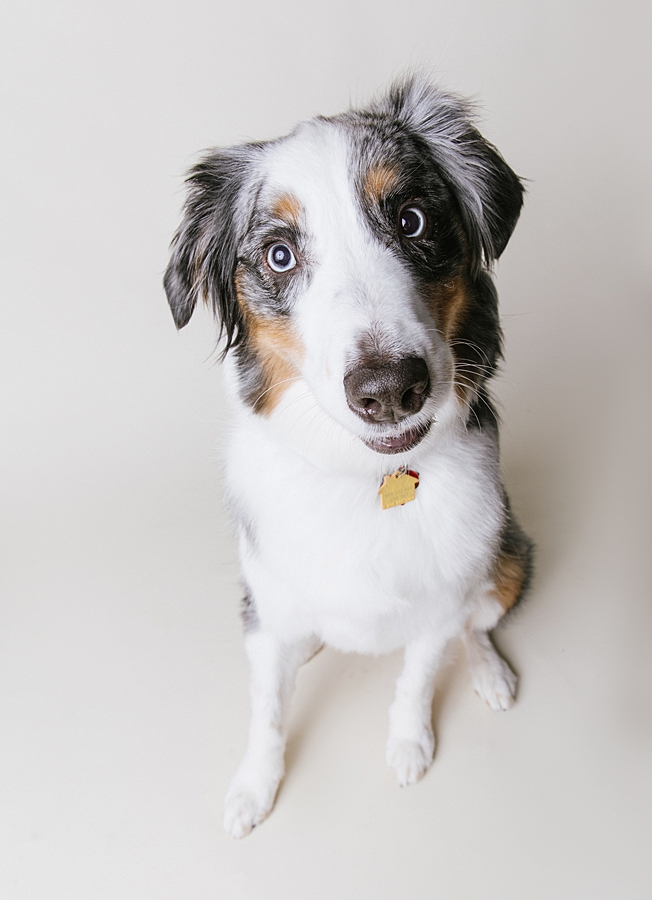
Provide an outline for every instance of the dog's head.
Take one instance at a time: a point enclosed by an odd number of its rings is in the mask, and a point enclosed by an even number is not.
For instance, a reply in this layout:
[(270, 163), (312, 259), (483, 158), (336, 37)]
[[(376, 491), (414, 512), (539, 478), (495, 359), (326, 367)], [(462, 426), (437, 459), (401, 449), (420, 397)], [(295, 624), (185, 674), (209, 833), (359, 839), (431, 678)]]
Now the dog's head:
[(254, 414), (293, 428), (313, 408), (330, 427), (315, 442), (342, 441), (363, 448), (369, 458), (396, 454), (398, 463), (422, 453), (450, 423), (466, 421), (501, 353), (496, 294), (487, 270), (505, 248), (520, 213), (523, 191), (519, 179), (473, 125), (467, 104), (415, 78), (394, 87), (386, 98), (367, 109), (309, 121), (281, 140), (210, 152), (189, 174), (184, 220), (175, 238), (164, 284), (177, 327), (186, 325), (200, 296), (212, 305), (221, 323), (224, 352), (233, 358), (239, 399)]

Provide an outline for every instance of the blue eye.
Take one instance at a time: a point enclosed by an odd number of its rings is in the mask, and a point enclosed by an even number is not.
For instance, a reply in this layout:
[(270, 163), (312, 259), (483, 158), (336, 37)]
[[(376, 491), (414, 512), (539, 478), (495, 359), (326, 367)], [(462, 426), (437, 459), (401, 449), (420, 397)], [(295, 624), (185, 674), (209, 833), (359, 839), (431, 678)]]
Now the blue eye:
[(427, 222), (424, 212), (418, 206), (410, 206), (403, 209), (400, 214), (400, 225), (403, 236), (413, 239), (422, 236), (425, 231)]
[(267, 250), (267, 263), (273, 271), (280, 273), (286, 272), (292, 269), (296, 266), (296, 260), (292, 251), (287, 245), (280, 243), (275, 243)]

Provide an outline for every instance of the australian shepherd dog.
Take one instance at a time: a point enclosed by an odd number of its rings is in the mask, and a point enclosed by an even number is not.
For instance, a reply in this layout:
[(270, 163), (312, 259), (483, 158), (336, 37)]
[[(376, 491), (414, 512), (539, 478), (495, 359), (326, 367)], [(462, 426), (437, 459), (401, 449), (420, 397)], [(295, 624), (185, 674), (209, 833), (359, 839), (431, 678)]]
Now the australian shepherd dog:
[(209, 151), (189, 173), (183, 219), (174, 241), (164, 284), (177, 328), (187, 324), (199, 298), (210, 304), (220, 324), (221, 346), (233, 413), (226, 455), (225, 490), (237, 529), (244, 588), (244, 638), (251, 671), (251, 720), (247, 749), (226, 796), (225, 829), (236, 838), (244, 836), (270, 813), (284, 768), (286, 710), (298, 667), (323, 646), (376, 655), (404, 647), (405, 660), (390, 710), (386, 758), (402, 787), (420, 780), (434, 758), (431, 712), (434, 680), (448, 644), (459, 636), (465, 645), (474, 689), (496, 711), (513, 704), (517, 678), (493, 646), (489, 633), (522, 596), (530, 577), (532, 546), (513, 516), (501, 478), (497, 418), (487, 388), (501, 355), (501, 333), (491, 267), (506, 246), (521, 210), (524, 189), (518, 177), (475, 127), (470, 105), (416, 76), (400, 82), (370, 107), (303, 122), (287, 138)]

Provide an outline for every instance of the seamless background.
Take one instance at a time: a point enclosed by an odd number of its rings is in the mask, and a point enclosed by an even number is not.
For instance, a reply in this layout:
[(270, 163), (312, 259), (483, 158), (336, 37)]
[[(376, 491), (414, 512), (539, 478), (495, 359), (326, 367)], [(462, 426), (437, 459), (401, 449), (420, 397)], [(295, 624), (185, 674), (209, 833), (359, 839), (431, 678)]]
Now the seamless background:
[[(481, 900), (647, 898), (652, 895), (651, 820), (650, 321), (652, 34), (649, 5), (635, 0), (441, 0), (336, 0), (105, 2), (4, 0), (0, 14), (1, 115), (0, 378), (2, 492), (0, 674), (0, 893), (11, 900), (321, 898)], [(238, 616), (239, 584), (232, 537), (220, 505), (220, 445), (227, 427), (210, 318), (203, 310), (177, 335), (160, 286), (169, 240), (178, 220), (184, 172), (202, 148), (278, 136), (304, 118), (363, 103), (409, 67), (424, 67), (439, 83), (481, 101), (484, 131), (529, 184), (525, 211), (497, 271), (508, 360), (496, 389), (503, 416), (503, 468), (517, 511), (538, 545), (538, 575), (529, 601), (499, 634), (498, 641), (522, 679), (518, 703), (504, 716), (482, 708), (456, 655), (441, 678), (433, 715), (440, 745), (434, 766), (420, 785), (401, 792), (384, 763), (386, 714), (400, 657), (369, 659), (324, 652), (301, 672), (291, 722), (287, 777), (272, 818), (240, 844), (222, 833), (222, 797), (244, 746), (248, 716), (247, 677)]]

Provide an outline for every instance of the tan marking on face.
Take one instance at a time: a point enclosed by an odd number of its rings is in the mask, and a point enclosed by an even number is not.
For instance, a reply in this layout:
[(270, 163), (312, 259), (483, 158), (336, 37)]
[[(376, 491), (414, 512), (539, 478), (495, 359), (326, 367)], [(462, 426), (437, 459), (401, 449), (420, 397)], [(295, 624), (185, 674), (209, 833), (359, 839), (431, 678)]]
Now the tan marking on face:
[(271, 210), (273, 216), (290, 225), (298, 226), (302, 211), (302, 207), (300, 203), (293, 194), (285, 193), (278, 196), (273, 203)]
[(381, 164), (370, 167), (364, 178), (363, 189), (365, 194), (368, 199), (374, 202), (379, 202), (386, 197), (399, 181), (399, 174), (397, 169), (387, 165)]
[(247, 302), (245, 292), (242, 287), (242, 279), (236, 274), (236, 297), (244, 317), (250, 346), (257, 358), (262, 374), (260, 389), (257, 395), (252, 398), (252, 410), (258, 414), (268, 417), (277, 406), (286, 390), (300, 378), (299, 366), (304, 355), (304, 349), (288, 318), (273, 318), (254, 313)]
[(429, 309), (444, 339), (450, 346), (455, 362), (455, 391), (460, 401), (465, 403), (474, 389), (477, 379), (473, 375), (473, 361), (468, 353), (469, 348), (461, 342), (456, 342), (469, 302), (467, 280), (462, 276), (454, 276), (450, 280), (433, 285), (428, 300)]
[(494, 588), (490, 593), (495, 597), (506, 612), (516, 603), (520, 596), (525, 580), (524, 563), (517, 557), (504, 554), (499, 556), (496, 562), (493, 575), (494, 583)]
[(467, 283), (463, 277), (459, 276), (443, 283), (440, 287), (439, 303), (441, 327), (446, 341), (454, 339), (458, 333), (459, 328), (469, 303)]

